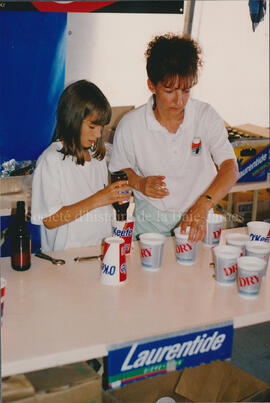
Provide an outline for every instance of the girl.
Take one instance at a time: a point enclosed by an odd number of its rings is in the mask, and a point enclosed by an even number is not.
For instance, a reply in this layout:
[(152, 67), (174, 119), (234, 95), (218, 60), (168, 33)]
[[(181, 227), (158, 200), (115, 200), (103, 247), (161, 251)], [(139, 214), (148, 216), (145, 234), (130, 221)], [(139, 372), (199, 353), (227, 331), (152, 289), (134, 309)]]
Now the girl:
[(128, 190), (130, 198), (130, 188), (124, 180), (108, 185), (108, 173), (105, 158), (105, 147), (102, 137), (103, 126), (109, 123), (111, 116), (111, 108), (105, 96), (96, 85), (85, 80), (80, 80), (68, 86), (64, 91), (60, 98), (57, 111), (57, 120), (52, 142), (48, 148), (42, 153), (37, 162), (33, 177), (32, 196), (32, 223), (41, 225), (41, 248), (43, 252), (68, 248), (100, 244), (103, 238), (111, 234), (112, 203), (127, 200), (127, 193), (120, 193)]

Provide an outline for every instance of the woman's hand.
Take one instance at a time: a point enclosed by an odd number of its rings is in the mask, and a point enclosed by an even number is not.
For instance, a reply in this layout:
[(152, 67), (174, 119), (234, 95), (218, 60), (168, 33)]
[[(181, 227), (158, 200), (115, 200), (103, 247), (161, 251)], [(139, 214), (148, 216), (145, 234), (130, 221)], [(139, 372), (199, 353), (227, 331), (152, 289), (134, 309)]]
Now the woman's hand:
[(169, 192), (166, 186), (166, 184), (163, 180), (165, 179), (165, 176), (149, 176), (145, 178), (141, 178), (140, 182), (139, 187), (140, 192), (149, 197), (156, 198), (163, 198), (168, 195), (169, 195)]
[(116, 202), (120, 203), (120, 204), (130, 199), (131, 195), (131, 189), (126, 180), (122, 180), (113, 183), (107, 186), (103, 189), (96, 193), (94, 196), (96, 199), (97, 203), (99, 207), (115, 203)]
[(185, 233), (187, 228), (190, 227), (188, 241), (197, 243), (195, 242), (201, 241), (205, 238), (206, 232), (206, 222), (209, 210), (212, 208), (212, 202), (204, 198), (199, 198), (193, 206), (192, 205), (181, 221), (179, 225), (181, 229), (181, 233)]

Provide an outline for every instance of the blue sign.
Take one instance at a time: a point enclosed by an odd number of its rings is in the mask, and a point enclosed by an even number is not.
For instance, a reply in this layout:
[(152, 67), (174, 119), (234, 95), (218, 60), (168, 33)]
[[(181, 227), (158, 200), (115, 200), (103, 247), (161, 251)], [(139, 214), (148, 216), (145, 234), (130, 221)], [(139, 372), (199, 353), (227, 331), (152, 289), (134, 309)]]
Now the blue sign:
[(270, 146), (268, 146), (260, 152), (255, 156), (247, 161), (242, 165), (238, 159), (238, 163), (240, 178), (237, 182), (245, 182), (262, 181), (266, 180), (268, 171), (270, 166)]
[(225, 360), (231, 357), (232, 353), (233, 333), (233, 325), (232, 320), (199, 328), (194, 328), (182, 331), (134, 341), (118, 345), (113, 345), (108, 347), (108, 380), (109, 388), (112, 389), (121, 387), (128, 383), (142, 379), (171, 371), (180, 370), (184, 368), (199, 366), (200, 364), (218, 360)]

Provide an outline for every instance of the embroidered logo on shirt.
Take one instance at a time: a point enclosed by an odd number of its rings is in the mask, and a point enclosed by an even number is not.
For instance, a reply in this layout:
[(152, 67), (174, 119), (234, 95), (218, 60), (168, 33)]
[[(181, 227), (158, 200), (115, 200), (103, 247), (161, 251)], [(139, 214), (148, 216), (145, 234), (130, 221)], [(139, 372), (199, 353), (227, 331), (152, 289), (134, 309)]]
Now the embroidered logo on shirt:
[(196, 155), (200, 154), (202, 145), (201, 144), (201, 139), (197, 137), (195, 137), (192, 142), (192, 146), (191, 148), (192, 154)]

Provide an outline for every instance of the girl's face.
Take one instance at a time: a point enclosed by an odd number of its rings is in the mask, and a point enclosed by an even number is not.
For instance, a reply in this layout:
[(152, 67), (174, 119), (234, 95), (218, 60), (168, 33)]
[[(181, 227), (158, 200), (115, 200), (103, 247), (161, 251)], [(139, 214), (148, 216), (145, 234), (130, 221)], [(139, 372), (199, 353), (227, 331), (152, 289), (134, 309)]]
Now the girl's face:
[(95, 117), (93, 115), (89, 115), (82, 121), (81, 130), (80, 136), (81, 146), (86, 149), (90, 148), (96, 141), (97, 139), (101, 137), (102, 131), (102, 126), (94, 124), (93, 121), (95, 121)]

